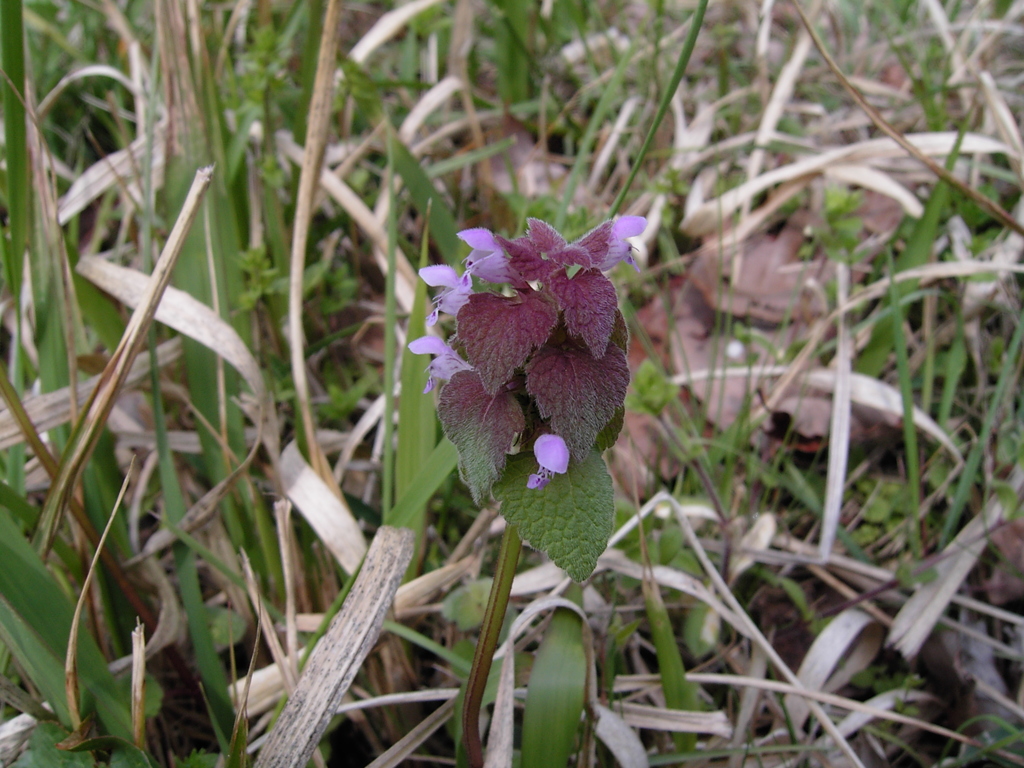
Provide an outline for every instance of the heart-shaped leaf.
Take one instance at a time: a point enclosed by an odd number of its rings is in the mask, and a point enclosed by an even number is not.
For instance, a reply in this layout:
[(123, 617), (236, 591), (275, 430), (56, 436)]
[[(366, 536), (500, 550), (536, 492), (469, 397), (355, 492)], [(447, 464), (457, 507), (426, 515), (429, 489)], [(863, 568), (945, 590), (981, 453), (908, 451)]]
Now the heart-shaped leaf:
[(458, 316), (458, 338), (464, 347), (467, 358), (477, 371), (487, 391), (493, 394), (510, 379), (517, 368), (521, 367), (532, 352), (545, 342), (558, 320), (558, 309), (541, 293), (529, 289), (515, 297), (508, 297), (490, 293), (480, 293), (471, 295), (467, 304), (460, 309)]
[(608, 345), (607, 353), (600, 360), (596, 359), (584, 349), (543, 347), (535, 354), (527, 367), (527, 391), (535, 397), (542, 418), (549, 419), (553, 431), (564, 439), (574, 460), (582, 460), (591, 450), (598, 434), (623, 404), (629, 381), (629, 372), (624, 352), (615, 345)]
[(565, 271), (554, 272), (548, 281), (547, 286), (562, 308), (566, 326), (570, 332), (583, 339), (594, 358), (604, 357), (616, 320), (617, 298), (614, 286), (603, 274), (596, 270), (587, 269), (579, 272), (570, 279)]
[(510, 458), (503, 475), (494, 485), (494, 496), (502, 502), (501, 511), (507, 521), (517, 527), (522, 538), (531, 546), (544, 552), (576, 581), (583, 581), (591, 575), (599, 557), (605, 549), (613, 528), (614, 511), (612, 482), (601, 455), (592, 450), (583, 461), (571, 462), (565, 474), (555, 474), (543, 489), (535, 490), (527, 488), (528, 476), (538, 468), (533, 454), (526, 453)]

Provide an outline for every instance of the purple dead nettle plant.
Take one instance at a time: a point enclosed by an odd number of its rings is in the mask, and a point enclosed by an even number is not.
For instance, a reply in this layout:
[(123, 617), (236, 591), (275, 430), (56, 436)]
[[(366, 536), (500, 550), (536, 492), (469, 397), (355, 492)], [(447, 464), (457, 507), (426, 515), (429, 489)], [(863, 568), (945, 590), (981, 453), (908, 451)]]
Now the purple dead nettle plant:
[[(456, 331), (447, 341), (428, 335), (409, 343), (412, 353), (433, 355), (425, 393), (442, 383), (437, 408), (446, 435), (458, 449), (460, 473), (479, 505), (497, 497), (506, 522), (487, 607), (465, 690), (462, 730), (470, 766), (484, 766), (478, 720), (491, 662), (505, 614), (522, 541), (542, 551), (578, 582), (590, 577), (611, 533), (614, 515), (612, 483), (600, 453), (613, 444), (621, 428), (629, 376), (626, 355), (628, 335), (613, 285), (603, 273), (623, 260), (636, 267), (627, 238), (641, 234), (647, 223), (643, 217), (630, 216), (606, 222), (571, 244), (543, 221), (531, 219), (525, 236), (510, 240), (478, 227), (458, 234), (472, 248), (461, 276), (450, 266), (433, 266), (419, 270), (426, 284), (441, 288), (427, 322), (433, 326), (441, 313), (456, 315)], [(497, 290), (474, 290), (474, 281), (503, 286)]]
[[(604, 273), (623, 260), (638, 269), (626, 238), (640, 235), (646, 224), (644, 217), (628, 216), (604, 223), (570, 244), (550, 225), (532, 218), (525, 236), (509, 240), (482, 228), (463, 230), (458, 236), (472, 248), (461, 276), (450, 266), (429, 266), (419, 271), (427, 285), (441, 288), (426, 323), (434, 326), (441, 312), (456, 316), (456, 333), (446, 341), (427, 335), (408, 344), (412, 353), (433, 355), (426, 392), (442, 382), (437, 410), (445, 433), (458, 449), (460, 472), (478, 504), (488, 502), (493, 484), (502, 476), (508, 454), (533, 449), (538, 470), (529, 476), (526, 487), (540, 494), (555, 475), (566, 473), (572, 464), (584, 461), (594, 449), (603, 450), (613, 443), (622, 425), (623, 404), (629, 379), (626, 357), (627, 333), (614, 288)], [(500, 292), (474, 289), (474, 277), (480, 282), (508, 286)]]

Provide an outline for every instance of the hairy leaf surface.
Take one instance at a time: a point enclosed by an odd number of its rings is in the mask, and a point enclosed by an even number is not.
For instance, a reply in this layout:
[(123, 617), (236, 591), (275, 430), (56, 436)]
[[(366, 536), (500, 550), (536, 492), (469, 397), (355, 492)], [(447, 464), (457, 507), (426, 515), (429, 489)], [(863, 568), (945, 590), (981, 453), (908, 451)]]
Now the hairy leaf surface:
[(522, 537), (529, 545), (544, 552), (576, 581), (583, 581), (591, 575), (599, 557), (606, 547), (613, 528), (613, 498), (611, 478), (599, 453), (593, 450), (581, 461), (570, 463), (566, 474), (555, 475), (542, 490), (527, 489), (527, 478), (536, 468), (536, 462), (532, 454), (520, 454), (510, 459), (503, 476), (494, 486), (494, 494), (502, 503), (501, 512), (509, 522), (517, 526)]
[(488, 393), (494, 393), (511, 378), (517, 368), (521, 367), (532, 352), (545, 342), (558, 320), (558, 312), (554, 305), (539, 292), (531, 291), (514, 298), (490, 293), (473, 294), (458, 313), (458, 338), (463, 344), (469, 361), (476, 369)]
[(563, 349), (544, 347), (534, 355), (527, 368), (527, 390), (535, 398), (542, 417), (549, 420), (553, 431), (565, 440), (573, 459), (580, 461), (590, 452), (597, 436), (622, 404), (629, 381), (629, 373), (624, 352), (615, 345), (608, 345), (608, 352), (598, 361), (584, 350), (575, 348)]
[(617, 311), (617, 298), (613, 284), (602, 274), (595, 270), (583, 270), (570, 279), (563, 270), (553, 274), (547, 284), (562, 308), (566, 327), (573, 334), (583, 339), (594, 358), (603, 358), (613, 331)]
[(438, 412), (445, 434), (458, 449), (460, 474), (470, 489), (476, 504), (486, 503), (492, 486), (505, 464), (506, 454), (511, 448), (514, 438), (525, 426), (522, 410), (515, 398), (504, 390), (493, 395), (487, 392), (479, 375), (473, 371), (463, 371), (455, 374), (442, 390), (439, 400)]

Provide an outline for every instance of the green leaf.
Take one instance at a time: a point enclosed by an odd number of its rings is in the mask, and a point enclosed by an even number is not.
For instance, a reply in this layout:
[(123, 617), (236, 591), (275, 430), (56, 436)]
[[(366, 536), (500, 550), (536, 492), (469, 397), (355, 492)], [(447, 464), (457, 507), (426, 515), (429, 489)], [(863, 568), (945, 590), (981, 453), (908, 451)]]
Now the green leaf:
[(68, 736), (67, 730), (54, 723), (42, 722), (37, 725), (30, 738), (27, 750), (22, 754), (12, 768), (92, 768), (95, 764), (90, 753), (76, 753), (58, 749), (56, 744)]
[(615, 444), (624, 424), (625, 407), (619, 407), (598, 434), (595, 442), (595, 446), (598, 451), (604, 451), (611, 447)]
[(155, 762), (149, 758), (145, 752), (130, 744), (121, 744), (111, 754), (109, 768), (155, 768)]
[(627, 394), (626, 405), (633, 411), (659, 416), (668, 405), (678, 397), (678, 387), (670, 382), (664, 374), (650, 359), (645, 359), (638, 368), (633, 380), (634, 393)]
[[(53, 576), (7, 514), (0, 514), (0, 582), (0, 636), (27, 675), (62, 720), (69, 718), (65, 703), (64, 662), (74, 607)], [(131, 721), (127, 703), (122, 700), (104, 658), (91, 634), (83, 632), (79, 637), (78, 662), (83, 698), (83, 712), (95, 709), (107, 733), (125, 737), (131, 734)]]
[(534, 768), (561, 768), (566, 765), (573, 749), (580, 726), (586, 679), (586, 660), (582, 640), (581, 618), (568, 609), (557, 609), (554, 614), (536, 657), (529, 681), (523, 721), (522, 754), (522, 765)]
[(390, 513), (390, 524), (396, 527), (410, 527), (414, 522), (419, 511), (456, 467), (458, 459), (457, 449), (450, 440), (443, 439), (434, 449), (428, 458), (420, 467), (408, 488), (400, 496)]
[(218, 761), (218, 755), (201, 751), (194, 750), (185, 759), (177, 761), (177, 768), (215, 768)]
[(477, 628), (482, 623), (491, 588), (492, 578), (481, 578), (473, 581), (452, 591), (442, 602), (442, 615), (447, 619), (455, 622), (459, 631), (466, 631)]
[(109, 768), (156, 768), (156, 764), (147, 754), (132, 743), (122, 738), (111, 736), (101, 736), (78, 740), (79, 732), (74, 732), (56, 746), (64, 754), (77, 754), (86, 758), (84, 765), (93, 765), (91, 754), (100, 751), (111, 751)]
[(716, 646), (720, 633), (720, 621), (716, 613), (711, 612), (705, 603), (697, 602), (687, 613), (683, 633), (683, 640), (691, 654), (698, 659), (705, 657), (713, 651)]
[(566, 473), (554, 476), (542, 490), (527, 489), (528, 476), (538, 468), (533, 454), (521, 454), (509, 459), (504, 475), (494, 485), (494, 494), (502, 503), (501, 512), (509, 522), (517, 526), (524, 541), (534, 548), (544, 552), (576, 581), (582, 581), (590, 576), (611, 535), (614, 515), (612, 483), (600, 453), (592, 451), (582, 462), (571, 462)]

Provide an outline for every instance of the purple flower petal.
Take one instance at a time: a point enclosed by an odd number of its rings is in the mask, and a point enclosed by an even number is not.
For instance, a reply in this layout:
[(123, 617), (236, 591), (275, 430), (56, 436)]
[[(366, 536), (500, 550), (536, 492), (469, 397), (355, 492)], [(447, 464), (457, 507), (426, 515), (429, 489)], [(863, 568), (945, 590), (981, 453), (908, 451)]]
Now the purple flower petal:
[(517, 282), (518, 275), (511, 266), (500, 245), (491, 231), (483, 228), (474, 228), (459, 232), (457, 236), (473, 248), (465, 260), (466, 270), (470, 274), (488, 282), (497, 283)]
[(613, 225), (612, 232), (613, 237), (619, 240), (630, 237), (641, 235), (646, 227), (646, 218), (641, 216), (625, 216), (616, 220)]
[(603, 271), (611, 270), (619, 261), (625, 261), (639, 271), (639, 267), (632, 256), (632, 247), (625, 238), (634, 237), (642, 233), (646, 226), (646, 218), (639, 216), (626, 216), (614, 221), (611, 232), (608, 254), (597, 267)]
[(457, 236), (474, 249), (490, 251), (501, 251), (500, 245), (496, 241), (493, 233), (489, 230), (485, 228), (472, 228), (457, 233)]
[(528, 477), (527, 487), (532, 490), (538, 490), (546, 486), (550, 479), (550, 475), (532, 474)]
[(555, 473), (561, 474), (566, 472), (569, 460), (569, 452), (565, 442), (560, 436), (552, 434), (545, 434), (538, 437), (534, 445), (534, 453), (541, 467)]
[(435, 358), (428, 368), (433, 378), (441, 380), (449, 380), (455, 373), (465, 370), (472, 370), (472, 367), (453, 351), (448, 352)]
[(495, 283), (511, 283), (516, 282), (517, 274), (512, 267), (508, 259), (501, 251), (489, 253), (474, 249), (465, 260), (467, 272), (485, 281)]
[(414, 354), (422, 354), (441, 355), (447, 352), (452, 352), (451, 348), (440, 338), (432, 335), (428, 335), (416, 339), (408, 343), (408, 349)]
[(552, 434), (544, 434), (537, 438), (534, 445), (534, 452), (540, 466), (539, 472), (529, 475), (527, 486), (531, 490), (539, 490), (546, 486), (554, 474), (561, 474), (567, 471), (569, 459), (569, 452), (565, 442), (560, 436)]
[(452, 267), (445, 265), (434, 265), (421, 268), (419, 272), (420, 277), (431, 287), (442, 287), (454, 288), (459, 284), (460, 278), (458, 274)]
[(449, 381), (455, 373), (465, 370), (473, 370), (472, 366), (461, 358), (459, 354), (438, 337), (428, 335), (414, 340), (408, 344), (409, 350), (415, 354), (428, 354), (435, 355), (435, 359), (428, 365), (427, 370), (429, 374), (428, 382), (423, 392), (427, 393), (431, 391), (439, 380)]
[(427, 316), (426, 324), (431, 327), (436, 323), (440, 312), (455, 315), (467, 301), (472, 290), (472, 276), (467, 272), (460, 276), (452, 267), (445, 265), (434, 265), (419, 269), (420, 276), (429, 286), (446, 288), (434, 298), (434, 310)]

